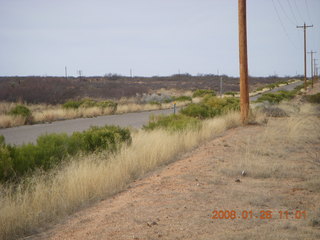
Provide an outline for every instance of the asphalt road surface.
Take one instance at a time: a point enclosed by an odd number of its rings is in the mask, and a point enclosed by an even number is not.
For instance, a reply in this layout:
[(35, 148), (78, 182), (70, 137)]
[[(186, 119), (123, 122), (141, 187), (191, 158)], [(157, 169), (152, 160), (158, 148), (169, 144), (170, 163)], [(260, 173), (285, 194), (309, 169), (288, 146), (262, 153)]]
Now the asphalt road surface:
[[(69, 120), (57, 121), (52, 123), (29, 125), (10, 128), (4, 129), (0, 129), (0, 135), (3, 135), (5, 137), (6, 143), (20, 145), (26, 143), (35, 143), (38, 136), (48, 133), (64, 133), (71, 134), (76, 131), (83, 131), (87, 129), (92, 126), (117, 125), (123, 127), (131, 127), (140, 128), (147, 123), (151, 114), (169, 114), (173, 113), (173, 109), (168, 109), (166, 110), (160, 110), (144, 112), (130, 113), (123, 114), (119, 115), (115, 115), (101, 116), (93, 118), (82, 118)], [(303, 83), (299, 81), (300, 82), (295, 83), (271, 90), (268, 92), (273, 92), (281, 90), (291, 90)], [(250, 97), (250, 102), (255, 100), (260, 96), (258, 95), (256, 96)]]
[(173, 113), (173, 109), (167, 109), (165, 110), (160, 110), (143, 112), (129, 113), (117, 115), (113, 115), (101, 116), (93, 118), (81, 118), (69, 120), (65, 120), (42, 124), (28, 125), (4, 129), (0, 129), (0, 135), (3, 135), (7, 144), (14, 144), (19, 145), (25, 143), (35, 143), (38, 136), (48, 133), (64, 133), (71, 134), (77, 131), (83, 131), (87, 129), (91, 126), (115, 125), (123, 127), (131, 127), (140, 128), (147, 123), (151, 114), (169, 114)]
[[(296, 87), (304, 83), (301, 81), (299, 81), (288, 85), (286, 85), (281, 87), (275, 88), (269, 91), (263, 93), (265, 93), (276, 92), (282, 90), (290, 91), (294, 89)], [(259, 98), (261, 94), (257, 95), (252, 97), (250, 97), (250, 101), (254, 101), (258, 99)]]

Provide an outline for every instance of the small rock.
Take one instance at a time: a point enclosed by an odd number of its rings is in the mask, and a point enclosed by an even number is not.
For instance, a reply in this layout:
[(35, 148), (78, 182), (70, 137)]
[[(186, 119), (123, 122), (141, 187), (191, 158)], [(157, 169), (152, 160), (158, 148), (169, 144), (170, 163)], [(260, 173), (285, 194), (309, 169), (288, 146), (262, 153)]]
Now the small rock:
[(154, 222), (149, 222), (146, 224), (150, 227), (155, 226), (153, 225), (158, 225), (157, 222), (153, 221)]
[(241, 182), (240, 179), (236, 179), (235, 182), (240, 183)]
[(244, 169), (241, 173), (242, 176), (246, 176), (247, 174), (245, 170)]

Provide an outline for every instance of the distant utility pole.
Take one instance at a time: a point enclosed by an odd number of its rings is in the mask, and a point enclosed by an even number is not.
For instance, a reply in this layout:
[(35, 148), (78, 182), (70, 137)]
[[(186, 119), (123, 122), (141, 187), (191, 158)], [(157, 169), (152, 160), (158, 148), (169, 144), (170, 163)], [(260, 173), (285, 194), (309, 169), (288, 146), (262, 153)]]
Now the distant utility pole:
[(307, 28), (312, 27), (313, 27), (313, 25), (307, 26), (305, 22), (303, 26), (297, 26), (297, 28), (303, 28), (304, 30), (304, 87), (306, 92), (307, 88), (307, 61), (306, 56), (307, 48), (306, 31)]
[(239, 35), (239, 56), (240, 78), (240, 101), (241, 119), (243, 124), (246, 124), (248, 122), (249, 106), (248, 80), (248, 72), (247, 49), (247, 38), (246, 15), (246, 0), (238, 0), (238, 13)]
[(81, 78), (82, 76), (82, 71), (80, 70), (78, 70), (79, 77)]
[(130, 67), (130, 76), (132, 79), (132, 69)]
[(220, 96), (222, 99), (222, 88), (223, 80), (221, 75), (220, 80)]
[(65, 78), (67, 79), (68, 78), (67, 71), (67, 66), (65, 66)]
[(311, 63), (310, 61), (311, 69), (311, 85), (313, 89), (314, 74), (314, 72), (313, 68), (314, 70), (314, 65), (313, 54), (317, 52), (312, 51), (307, 53), (311, 55)]
[(320, 60), (319, 59), (315, 59), (314, 57), (313, 61), (313, 65), (314, 65), (313, 69), (314, 73), (313, 71), (314, 80), (318, 79), (317, 78), (317, 65), (316, 61)]

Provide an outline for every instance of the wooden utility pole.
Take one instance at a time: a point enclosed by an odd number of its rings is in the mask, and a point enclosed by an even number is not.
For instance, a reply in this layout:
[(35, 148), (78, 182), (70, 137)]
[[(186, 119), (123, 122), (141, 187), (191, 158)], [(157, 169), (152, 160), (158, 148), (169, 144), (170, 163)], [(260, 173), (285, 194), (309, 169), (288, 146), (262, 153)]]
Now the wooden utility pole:
[(240, 78), (240, 100), (241, 120), (244, 125), (248, 122), (249, 106), (248, 80), (248, 71), (247, 48), (247, 38), (246, 15), (246, 0), (238, 0), (238, 14), (239, 36), (239, 56)]
[(303, 26), (297, 26), (297, 28), (303, 28), (304, 30), (304, 87), (306, 92), (307, 88), (307, 62), (306, 58), (307, 46), (306, 33), (306, 29), (309, 27), (313, 27), (313, 25), (307, 26), (305, 22)]
[(316, 61), (320, 60), (319, 59), (315, 59), (314, 57), (313, 62), (313, 66), (314, 64), (313, 69), (314, 73), (313, 71), (314, 76), (313, 74), (314, 78), (314, 83), (317, 79), (317, 65)]
[(307, 53), (311, 55), (311, 63), (310, 61), (311, 68), (311, 85), (313, 89), (314, 74), (314, 69), (313, 71), (314, 67), (314, 63), (313, 54), (317, 52), (312, 51)]

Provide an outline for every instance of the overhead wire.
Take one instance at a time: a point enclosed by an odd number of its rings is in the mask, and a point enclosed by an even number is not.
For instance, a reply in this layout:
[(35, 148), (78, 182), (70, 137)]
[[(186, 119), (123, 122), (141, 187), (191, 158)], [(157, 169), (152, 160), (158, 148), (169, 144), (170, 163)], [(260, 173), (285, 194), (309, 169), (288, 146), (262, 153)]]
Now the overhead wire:
[(295, 23), (294, 22), (289, 16), (285, 10), (282, 4), (281, 5), (281, 1), (277, 0), (280, 7), (282, 11), (286, 17), (293, 25), (298, 25)]
[(297, 19), (293, 10), (293, 8), (290, 2), (290, 0), (287, 0), (290, 10), (295, 21), (295, 24), (298, 25), (298, 23)]
[(305, 0), (306, 7), (307, 11), (307, 15), (311, 24), (312, 24), (312, 20), (310, 16), (310, 13), (308, 4), (307, 0)]
[(273, 5), (277, 16), (281, 26), (282, 26), (283, 30), (289, 41), (293, 46), (293, 47), (297, 49), (297, 47), (289, 35), (286, 29), (284, 23), (283, 25), (283, 21), (282, 21), (279, 13), (275, 3), (274, 0), (272, 0)]
[(296, 0), (294, 0), (294, 3), (297, 10), (299, 16), (303, 23), (304, 21), (305, 23), (305, 19), (303, 18), (298, 6)]

